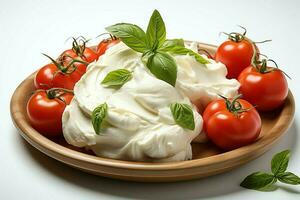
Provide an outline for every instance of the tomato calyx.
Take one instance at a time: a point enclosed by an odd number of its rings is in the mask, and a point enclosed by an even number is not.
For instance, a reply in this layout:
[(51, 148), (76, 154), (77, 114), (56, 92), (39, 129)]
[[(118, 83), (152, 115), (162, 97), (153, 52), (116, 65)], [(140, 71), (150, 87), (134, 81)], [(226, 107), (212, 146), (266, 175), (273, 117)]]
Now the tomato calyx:
[[(72, 74), (77, 68), (76, 63), (80, 63), (86, 65), (88, 65), (88, 63), (82, 60), (77, 59), (70, 57), (72, 56), (66, 55), (58, 56), (60, 57), (56, 60), (49, 56), (49, 55), (42, 53), (45, 56), (50, 59), (53, 64), (58, 68), (58, 71), (56, 72), (60, 72), (64, 74)], [(66, 59), (67, 58), (71, 58), (72, 61), (68, 63), (69, 64), (65, 66), (64, 63)]]
[(84, 52), (86, 48), (86, 43), (90, 40), (88, 40), (82, 36), (80, 36), (76, 38), (72, 37), (73, 41), (72, 44), (72, 49), (78, 57), (83, 58), (81, 59), (86, 59), (85, 54), (84, 56)]
[[(260, 73), (263, 74), (269, 73), (274, 71), (278, 70), (284, 74), (284, 75), (290, 79), (292, 78), (285, 72), (280, 69), (279, 68), (277, 64), (273, 59), (269, 59), (267, 56), (263, 55), (265, 58), (266, 56), (266, 58), (259, 60), (255, 59), (253, 63), (254, 68)], [(276, 67), (271, 67), (267, 66), (268, 62), (272, 62), (275, 66)], [(262, 55), (261, 53), (260, 55)]]
[(218, 95), (225, 100), (225, 102), (227, 110), (237, 116), (242, 113), (245, 112), (249, 111), (250, 110), (256, 106), (249, 108), (243, 108), (240, 102), (239, 101), (239, 100), (242, 96), (242, 94), (240, 94), (236, 96), (231, 100), (228, 98), (221, 95)]
[(113, 42), (118, 40), (120, 39), (115, 36), (109, 33), (103, 33), (99, 35), (95, 38), (97, 38), (100, 37), (104, 35), (109, 35), (109, 37), (108, 38), (104, 38), (100, 43), (105, 43), (103, 44)]
[[(257, 59), (254, 63), (254, 66), (257, 71), (263, 74), (271, 72), (277, 69), (278, 67), (276, 63), (275, 62), (275, 61), (268, 59), (263, 59), (260, 61), (259, 59), (257, 62)], [(267, 66), (267, 62), (269, 61), (274, 62), (276, 67), (277, 68), (271, 68)]]
[(64, 103), (66, 104), (65, 100), (61, 97), (67, 93), (74, 95), (72, 94), (74, 94), (73, 90), (71, 90), (63, 88), (51, 88), (47, 90), (36, 90), (36, 92), (43, 91), (45, 91), (46, 94), (48, 99), (58, 99)]
[(246, 39), (250, 41), (251, 43), (253, 42), (246, 37), (247, 29), (241, 26), (238, 26), (244, 30), (244, 32), (242, 34), (237, 32), (233, 32), (229, 33), (223, 32), (222, 33), (228, 36), (228, 39), (234, 42), (238, 42), (237, 43), (242, 41), (242, 40)]
[(112, 41), (117, 40), (119, 39), (115, 36), (109, 33), (105, 32), (106, 33), (103, 33), (97, 36), (96, 38), (100, 37), (104, 35), (109, 35), (109, 38), (104, 39), (103, 42)]

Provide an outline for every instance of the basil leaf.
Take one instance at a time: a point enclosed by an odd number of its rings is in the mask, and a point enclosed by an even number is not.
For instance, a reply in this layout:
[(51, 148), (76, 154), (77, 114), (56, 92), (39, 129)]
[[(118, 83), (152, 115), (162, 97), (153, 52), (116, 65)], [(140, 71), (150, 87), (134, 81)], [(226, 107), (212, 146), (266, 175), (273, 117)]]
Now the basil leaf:
[(119, 23), (108, 27), (106, 27), (106, 30), (113, 35), (121, 39), (121, 41), (125, 43), (127, 46), (136, 51), (142, 53), (149, 49), (149, 47), (147, 44), (146, 39), (146, 35), (144, 31), (139, 27), (136, 25), (128, 23)]
[(210, 62), (203, 57), (197, 53), (183, 46), (173, 45), (164, 45), (163, 47), (158, 50), (160, 50), (166, 52), (168, 52), (172, 54), (183, 55), (187, 55), (194, 56), (197, 62), (201, 63), (202, 64), (209, 64)]
[(290, 153), (290, 150), (286, 150), (277, 154), (272, 158), (271, 165), (271, 170), (274, 175), (277, 175), (278, 173), (282, 173), (286, 171), (288, 165)]
[(117, 69), (119, 70), (115, 70), (108, 73), (101, 83), (107, 86), (121, 87), (124, 84), (129, 81), (132, 77), (132, 73), (129, 71), (125, 69)]
[(261, 190), (265, 190), (265, 188), (268, 188), (274, 184), (277, 180), (272, 174), (270, 174), (262, 172), (256, 172), (251, 174), (244, 179), (240, 185), (241, 186), (248, 189)]
[(153, 74), (159, 79), (164, 81), (170, 84), (170, 85), (175, 86), (176, 81), (177, 77), (177, 66), (175, 61), (172, 56), (164, 52), (151, 53), (147, 60), (146, 65), (151, 72)]
[(195, 125), (193, 112), (191, 106), (190, 106), (186, 104), (176, 103), (174, 103), (170, 105), (170, 108), (174, 119), (177, 124), (184, 128), (191, 129), (189, 130), (193, 130), (195, 129)]
[(184, 47), (184, 40), (182, 39), (169, 39), (165, 40), (161, 48), (162, 49), (163, 49), (170, 46), (179, 46)]
[(296, 175), (291, 172), (285, 172), (283, 173), (277, 174), (277, 177), (279, 181), (285, 183), (289, 184), (296, 185), (300, 184), (300, 178)]
[(157, 10), (154, 10), (149, 22), (146, 33), (147, 41), (152, 50), (156, 50), (158, 48), (162, 45), (166, 38), (166, 30), (164, 22), (160, 14)]
[(93, 110), (92, 115), (92, 121), (93, 127), (95, 131), (95, 132), (98, 136), (100, 133), (101, 125), (103, 121), (107, 115), (107, 113), (108, 107), (106, 103), (105, 103), (103, 104), (102, 104), (98, 106)]

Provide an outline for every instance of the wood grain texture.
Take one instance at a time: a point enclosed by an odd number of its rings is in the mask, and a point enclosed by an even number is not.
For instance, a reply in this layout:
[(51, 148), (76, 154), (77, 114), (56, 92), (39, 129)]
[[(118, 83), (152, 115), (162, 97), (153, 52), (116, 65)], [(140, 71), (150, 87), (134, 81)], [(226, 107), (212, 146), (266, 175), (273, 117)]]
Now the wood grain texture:
[[(209, 142), (192, 144), (193, 154), (193, 159), (188, 161), (174, 162), (159, 164), (161, 163), (151, 163), (124, 161), (98, 157), (94, 156), (90, 152), (71, 150), (67, 144), (63, 142), (50, 140), (43, 136), (29, 125), (26, 113), (26, 104), (29, 97), (34, 89), (33, 82), (34, 73), (21, 83), (15, 91), (12, 97), (10, 107), (12, 120), (25, 140), (42, 152), (53, 158), (73, 167), (92, 174), (119, 179), (134, 181), (149, 182), (169, 182), (193, 179), (215, 175), (230, 170), (254, 159), (266, 152), (287, 130), (293, 120), (295, 109), (294, 99), (290, 91), (283, 107), (273, 112), (261, 114), (262, 120), (262, 130), (259, 138), (255, 143), (227, 152), (223, 152)], [(199, 43), (199, 47), (213, 53), (216, 51), (216, 46)]]

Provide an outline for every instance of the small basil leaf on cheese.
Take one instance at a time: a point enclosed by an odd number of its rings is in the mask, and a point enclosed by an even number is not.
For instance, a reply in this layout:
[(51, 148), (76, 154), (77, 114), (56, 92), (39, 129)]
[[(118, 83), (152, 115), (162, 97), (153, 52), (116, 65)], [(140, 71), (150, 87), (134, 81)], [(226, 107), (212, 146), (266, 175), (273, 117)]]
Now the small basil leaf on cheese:
[(96, 134), (98, 135), (100, 134), (101, 126), (106, 116), (107, 116), (108, 106), (106, 103), (104, 103), (100, 105), (95, 108), (92, 113), (92, 124)]
[(115, 70), (108, 73), (101, 83), (102, 84), (106, 86), (119, 87), (123, 86), (123, 85), (131, 79), (132, 79), (132, 72), (129, 71), (125, 69), (117, 69), (119, 70)]
[(182, 127), (190, 130), (194, 130), (195, 129), (195, 125), (193, 111), (190, 105), (186, 104), (176, 103), (174, 103), (170, 105), (170, 108), (174, 119), (177, 124)]

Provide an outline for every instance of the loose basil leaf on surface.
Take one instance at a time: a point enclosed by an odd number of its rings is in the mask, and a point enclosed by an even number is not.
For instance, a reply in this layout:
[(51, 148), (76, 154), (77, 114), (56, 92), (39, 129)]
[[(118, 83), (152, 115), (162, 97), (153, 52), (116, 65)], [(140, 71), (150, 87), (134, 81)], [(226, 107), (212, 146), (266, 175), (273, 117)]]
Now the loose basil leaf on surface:
[(105, 103), (104, 103), (100, 105), (95, 108), (92, 113), (92, 124), (96, 134), (98, 135), (100, 134), (101, 126), (102, 123), (107, 115), (108, 107), (109, 106)]
[(182, 46), (174, 45), (170, 45), (168, 46), (163, 46), (160, 50), (171, 53), (171, 54), (180, 55), (187, 55), (194, 56), (197, 62), (201, 63), (202, 64), (207, 64), (211, 63), (199, 54), (190, 49), (187, 48)]
[(155, 50), (161, 46), (164, 42), (166, 38), (166, 31), (165, 24), (160, 14), (157, 10), (154, 10), (154, 11), (151, 17), (147, 28), (146, 34), (148, 45), (152, 48), (150, 49)]
[(146, 65), (151, 72), (153, 74), (159, 79), (164, 81), (168, 83), (173, 86), (175, 86), (177, 77), (177, 66), (175, 61), (172, 56), (164, 52), (157, 52), (149, 56), (149, 58), (147, 60)]
[(285, 183), (295, 185), (299, 185), (300, 183), (300, 178), (298, 176), (291, 172), (283, 172), (285, 173), (281, 173), (277, 174), (277, 177), (279, 181)]
[(132, 77), (132, 72), (129, 71), (125, 69), (117, 69), (119, 70), (115, 70), (108, 73), (101, 83), (102, 84), (106, 86), (120, 87), (130, 80)]
[(241, 186), (248, 189), (260, 190), (264, 190), (264, 188), (267, 188), (274, 184), (277, 180), (272, 174), (270, 174), (262, 172), (256, 172), (247, 176), (240, 185)]
[(195, 129), (195, 125), (193, 112), (191, 106), (187, 105), (189, 104), (174, 103), (170, 105), (170, 108), (174, 119), (176, 123), (182, 127), (190, 130), (194, 130)]
[(271, 191), (275, 190), (279, 187), (273, 184), (278, 180), (283, 183), (294, 185), (296, 185), (300, 184), (300, 177), (291, 172), (285, 172), (287, 168), (289, 160), (290, 154), (290, 150), (286, 150), (281, 152), (274, 155), (271, 162), (271, 166), (272, 174), (265, 173), (261, 172), (256, 172), (246, 177), (242, 183), (240, 184), (241, 186), (249, 189), (253, 189), (263, 191)]
[(282, 173), (286, 171), (288, 165), (290, 154), (290, 150), (286, 150), (277, 154), (272, 158), (271, 165), (271, 170), (274, 175), (277, 175), (278, 173)]
[(138, 26), (133, 24), (127, 23), (119, 23), (105, 28), (111, 34), (121, 39), (121, 41), (125, 43), (127, 46), (136, 51), (142, 53), (149, 49), (149, 46), (147, 45), (146, 36), (145, 32)]

